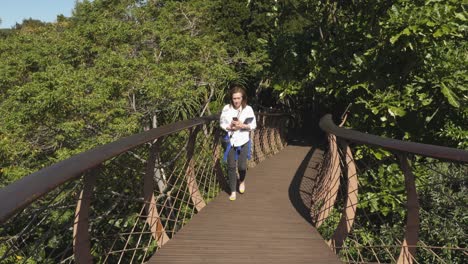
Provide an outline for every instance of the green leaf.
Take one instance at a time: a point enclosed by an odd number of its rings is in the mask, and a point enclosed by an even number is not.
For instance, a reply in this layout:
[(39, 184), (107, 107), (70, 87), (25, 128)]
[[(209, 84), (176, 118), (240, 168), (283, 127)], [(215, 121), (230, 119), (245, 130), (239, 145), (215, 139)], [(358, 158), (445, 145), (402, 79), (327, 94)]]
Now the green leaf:
[(358, 55), (354, 54), (353, 55), (357, 65), (360, 65), (358, 66), (362, 65), (363, 61)]
[(461, 107), (460, 106), (460, 104), (458, 100), (458, 96), (448, 87), (443, 83), (441, 83), (440, 86), (442, 94), (445, 96), (449, 103), (451, 105), (457, 108)]
[(436, 25), (433, 21), (429, 21), (425, 24), (429, 27), (434, 27)]
[(406, 111), (402, 108), (393, 106), (389, 106), (388, 111), (393, 117), (399, 116), (401, 117), (406, 115)]
[(390, 42), (391, 44), (395, 44), (398, 39), (400, 38), (401, 34), (400, 32), (399, 34), (395, 35), (390, 38)]
[(257, 41), (262, 44), (268, 44), (268, 41), (262, 38), (258, 38)]
[(354, 90), (358, 89), (362, 89), (366, 90), (367, 93), (369, 93), (369, 88), (368, 90), (369, 84), (367, 83), (361, 83), (353, 85), (349, 88), (348, 87), (348, 92), (354, 91)]
[(444, 35), (444, 31), (441, 29), (439, 29), (435, 32), (434, 32), (433, 36), (436, 38), (438, 38)]
[(457, 13), (456, 12), (455, 17), (463, 21), (466, 21), (466, 18), (463, 13)]
[(411, 33), (410, 28), (408, 27), (404, 29), (401, 33), (403, 35), (407, 35), (408, 37)]

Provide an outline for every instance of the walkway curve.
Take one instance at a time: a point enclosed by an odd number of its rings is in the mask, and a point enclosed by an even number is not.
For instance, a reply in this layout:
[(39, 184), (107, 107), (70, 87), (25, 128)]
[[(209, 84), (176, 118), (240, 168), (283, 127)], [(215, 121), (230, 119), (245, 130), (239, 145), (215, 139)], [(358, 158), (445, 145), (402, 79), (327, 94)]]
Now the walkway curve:
[(229, 201), (227, 193), (222, 193), (199, 213), (192, 218), (189, 223), (152, 257), (148, 263), (341, 263), (317, 231), (312, 226), (301, 208), (297, 203), (300, 193), (298, 189), (293, 197), (292, 189), (308, 165), (315, 149), (309, 146), (296, 146), (290, 145), (276, 155), (262, 162), (248, 171), (246, 185), (246, 193), (238, 196), (236, 202)]

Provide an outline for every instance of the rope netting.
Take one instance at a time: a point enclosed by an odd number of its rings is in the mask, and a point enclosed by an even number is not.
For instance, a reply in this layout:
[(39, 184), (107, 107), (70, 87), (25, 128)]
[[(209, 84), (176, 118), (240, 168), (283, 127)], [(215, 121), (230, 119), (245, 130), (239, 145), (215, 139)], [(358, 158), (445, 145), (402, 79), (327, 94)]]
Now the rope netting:
[(317, 169), (318, 173), (310, 185), (311, 195), (310, 210), (312, 221), (324, 238), (345, 263), (468, 263), (467, 231), (468, 221), (467, 195), (468, 167), (466, 163), (434, 158), (403, 152), (391, 151), (385, 148), (355, 143), (329, 134), (327, 148)]
[[(0, 263), (73, 263), (77, 262), (112, 263), (144, 263), (161, 247), (175, 235), (198, 212), (221, 192), (226, 190), (226, 165), (222, 162), (223, 150), (220, 139), (222, 133), (217, 122), (207, 121), (202, 124), (169, 133), (140, 145), (111, 158), (92, 168), (82, 176), (58, 186), (40, 198), (33, 201), (26, 207), (7, 219), (0, 227)], [(281, 150), (286, 144), (286, 116), (280, 115), (258, 114), (257, 119), (257, 129), (250, 135), (253, 141), (252, 158), (249, 162), (249, 167), (253, 167), (258, 163)]]

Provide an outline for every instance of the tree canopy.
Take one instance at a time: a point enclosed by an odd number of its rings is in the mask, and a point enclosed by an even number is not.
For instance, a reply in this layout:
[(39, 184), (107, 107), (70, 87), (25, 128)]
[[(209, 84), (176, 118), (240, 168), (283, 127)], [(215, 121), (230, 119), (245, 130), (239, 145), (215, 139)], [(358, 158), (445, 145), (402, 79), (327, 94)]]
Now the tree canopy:
[[(180, 120), (217, 112), (222, 108), (227, 87), (234, 81), (247, 86), (250, 100), (256, 110), (273, 107), (290, 112), (301, 125), (316, 124), (323, 114), (330, 112), (337, 116), (352, 102), (351, 115), (347, 125), (361, 131), (388, 137), (468, 149), (468, 96), (467, 91), (468, 75), (467, 16), (465, 0), (365, 0), (343, 1), (319, 0), (118, 0), (77, 1), (71, 17), (58, 16), (56, 23), (46, 23), (30, 18), (10, 29), (0, 31), (0, 186), (4, 186), (32, 172), (86, 150), (147, 129)], [(383, 187), (393, 188), (402, 182), (396, 179), (394, 183), (382, 182)], [(432, 181), (426, 172), (421, 172), (421, 181)], [(377, 159), (386, 154), (370, 153)], [(391, 201), (381, 207), (394, 208)], [(425, 188), (424, 195), (432, 196)]]

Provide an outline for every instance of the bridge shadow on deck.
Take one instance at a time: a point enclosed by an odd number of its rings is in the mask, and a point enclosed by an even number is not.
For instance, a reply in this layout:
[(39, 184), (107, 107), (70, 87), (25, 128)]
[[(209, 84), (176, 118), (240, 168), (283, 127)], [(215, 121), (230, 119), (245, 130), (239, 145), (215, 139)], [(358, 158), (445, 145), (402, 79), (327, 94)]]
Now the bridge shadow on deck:
[(319, 185), (315, 182), (319, 179), (316, 178), (319, 168), (319, 166), (323, 159), (323, 149), (314, 144), (310, 149), (306, 156), (299, 166), (290, 184), (288, 192), (290, 201), (296, 210), (305, 220), (311, 224), (314, 224), (310, 214), (310, 208), (313, 202), (312, 199), (314, 189)]
[(302, 141), (291, 141), (289, 145), (278, 154), (262, 162), (247, 172), (246, 193), (242, 195), (238, 194), (237, 200), (233, 202), (228, 200), (228, 195), (223, 192), (200, 212), (180, 231), (150, 259), (149, 263), (341, 263), (312, 225), (309, 210), (312, 195), (311, 191), (322, 154), (319, 144)]

